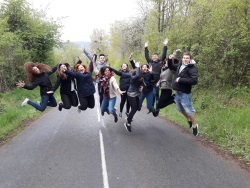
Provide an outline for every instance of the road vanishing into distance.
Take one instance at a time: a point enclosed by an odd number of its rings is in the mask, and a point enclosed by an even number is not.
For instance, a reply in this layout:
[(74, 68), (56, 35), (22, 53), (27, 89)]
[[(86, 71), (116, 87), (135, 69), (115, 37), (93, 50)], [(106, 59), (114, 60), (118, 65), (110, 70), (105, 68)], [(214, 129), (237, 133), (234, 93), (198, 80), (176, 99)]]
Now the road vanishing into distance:
[[(0, 147), (0, 188), (250, 188), (250, 173), (242, 168), (235, 162), (224, 158), (210, 147), (205, 147), (199, 139), (193, 136), (191, 132), (184, 131), (179, 127), (173, 124), (162, 117), (155, 117), (151, 114), (147, 114), (147, 109), (143, 109), (135, 114), (132, 124), (132, 133), (127, 132), (124, 126), (125, 121), (125, 114), (115, 123), (112, 115), (101, 116), (98, 99), (96, 94), (96, 107), (79, 113), (76, 107), (67, 110), (63, 109), (60, 113), (57, 108), (50, 109), (7, 143)], [(119, 110), (119, 99), (116, 106)], [(24, 108), (32, 108), (30, 105)]]

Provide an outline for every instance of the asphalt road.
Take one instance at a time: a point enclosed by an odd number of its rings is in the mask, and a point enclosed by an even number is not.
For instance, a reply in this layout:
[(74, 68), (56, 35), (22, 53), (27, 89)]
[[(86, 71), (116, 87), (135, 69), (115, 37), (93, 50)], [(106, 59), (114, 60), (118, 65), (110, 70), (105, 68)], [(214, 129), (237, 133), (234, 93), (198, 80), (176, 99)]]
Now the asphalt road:
[[(180, 129), (163, 118), (159, 117), (155, 118), (152, 114), (146, 114), (147, 110), (143, 108), (141, 112), (137, 112), (132, 123), (132, 133), (127, 132), (124, 126), (125, 119), (120, 117), (116, 124), (111, 115), (100, 116), (100, 109), (97, 101), (96, 108), (80, 112), (79, 114), (76, 108), (73, 108), (59, 112), (57, 108), (48, 111), (19, 134), (6, 144), (0, 147), (0, 188), (250, 188), (250, 176), (248, 172), (240, 168), (238, 164), (233, 161), (225, 159), (211, 148), (203, 146), (191, 133), (184, 132)], [(119, 101), (117, 101), (117, 107), (119, 110)], [(24, 108), (32, 108), (28, 106)]]

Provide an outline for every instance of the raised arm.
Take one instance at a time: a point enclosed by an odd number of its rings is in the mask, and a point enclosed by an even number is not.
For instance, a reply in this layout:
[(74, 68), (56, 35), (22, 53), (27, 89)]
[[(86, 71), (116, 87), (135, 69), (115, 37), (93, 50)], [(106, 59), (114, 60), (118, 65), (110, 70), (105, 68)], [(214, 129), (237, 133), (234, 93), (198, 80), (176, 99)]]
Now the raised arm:
[(148, 43), (147, 41), (145, 44), (145, 49), (144, 50), (145, 54), (145, 58), (148, 63), (152, 62), (152, 60), (149, 56)]
[(176, 71), (177, 69), (178, 64), (173, 64), (173, 60), (174, 56), (173, 54), (170, 54), (167, 60), (167, 64), (170, 70), (172, 70)]
[(97, 56), (98, 55), (94, 54), (89, 65), (89, 71), (92, 75), (92, 73), (96, 66), (96, 62)]
[(166, 59), (167, 49), (168, 39), (165, 39), (163, 43), (164, 45), (162, 54), (160, 60), (163, 61)]
[(87, 56), (90, 61), (92, 61), (92, 57), (90, 53), (86, 51), (85, 46), (82, 46), (83, 53)]
[(129, 60), (132, 67), (134, 70), (136, 68), (134, 59), (132, 58), (133, 52), (130, 54)]

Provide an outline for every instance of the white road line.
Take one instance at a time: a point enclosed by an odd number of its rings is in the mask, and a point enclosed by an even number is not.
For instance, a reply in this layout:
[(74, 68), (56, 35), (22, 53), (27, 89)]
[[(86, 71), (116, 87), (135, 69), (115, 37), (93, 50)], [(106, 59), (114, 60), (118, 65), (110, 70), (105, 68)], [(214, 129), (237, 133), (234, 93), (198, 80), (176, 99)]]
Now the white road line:
[(100, 111), (98, 107), (97, 108), (97, 114), (98, 122), (100, 122)]
[(103, 183), (104, 188), (109, 188), (108, 177), (106, 165), (105, 154), (103, 140), (103, 138), (101, 130), (99, 130), (100, 141), (101, 157), (102, 167)]

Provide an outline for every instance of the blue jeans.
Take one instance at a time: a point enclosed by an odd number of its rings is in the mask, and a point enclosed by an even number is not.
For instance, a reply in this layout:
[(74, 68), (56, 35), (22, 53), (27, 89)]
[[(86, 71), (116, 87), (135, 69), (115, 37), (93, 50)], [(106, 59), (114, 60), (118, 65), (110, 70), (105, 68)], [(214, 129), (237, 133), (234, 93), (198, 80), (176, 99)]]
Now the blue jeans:
[(190, 117), (195, 111), (195, 110), (192, 105), (192, 97), (191, 93), (187, 94), (188, 93), (179, 92), (175, 92), (175, 100), (178, 111), (182, 113), (182, 112), (186, 112)]
[(116, 97), (110, 98), (106, 98), (104, 96), (102, 102), (101, 107), (101, 111), (102, 113), (107, 112), (111, 113), (114, 117), (117, 117), (116, 109), (114, 108), (116, 103)]
[(56, 107), (57, 105), (57, 103), (53, 95), (51, 94), (49, 95), (43, 95), (41, 96), (41, 100), (40, 104), (37, 103), (29, 100), (28, 103), (28, 104), (32, 106), (38, 110), (40, 111), (44, 111), (45, 110), (47, 106)]
[(146, 98), (147, 103), (147, 107), (150, 112), (154, 111), (153, 110), (153, 102), (154, 94), (152, 90), (151, 92), (143, 93), (141, 94), (140, 101), (140, 107), (141, 109), (144, 99)]
[(159, 89), (160, 91), (159, 87), (156, 86), (156, 83), (154, 83), (153, 88), (153, 95), (154, 95), (152, 103), (154, 108), (154, 104), (155, 104), (156, 108), (159, 101)]

